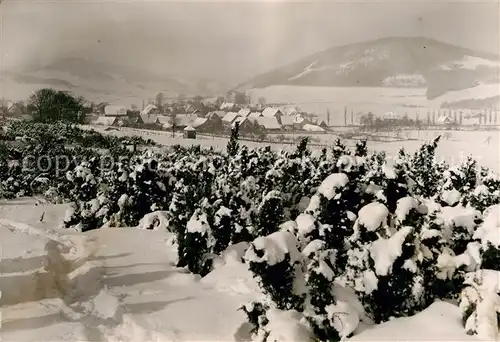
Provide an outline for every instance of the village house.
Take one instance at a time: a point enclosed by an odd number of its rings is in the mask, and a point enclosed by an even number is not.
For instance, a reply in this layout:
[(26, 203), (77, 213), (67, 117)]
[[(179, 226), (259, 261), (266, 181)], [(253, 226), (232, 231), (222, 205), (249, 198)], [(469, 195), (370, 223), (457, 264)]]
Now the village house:
[(262, 116), (268, 118), (275, 118), (281, 125), (281, 118), (283, 115), (283, 114), (280, 109), (271, 107), (266, 107), (262, 113)]
[(262, 117), (262, 113), (258, 112), (252, 112), (246, 117), (251, 120), (255, 120), (260, 117)]
[(255, 131), (255, 123), (251, 120), (245, 117), (240, 117), (237, 117), (231, 126), (232, 128), (237, 122), (239, 125), (239, 131), (243, 133), (250, 133)]
[(275, 117), (260, 117), (256, 119), (257, 126), (258, 125), (267, 131), (280, 131), (282, 128), (281, 124), (279, 123), (277, 118)]
[(295, 122), (296, 118), (292, 116), (285, 116), (281, 117), (281, 124), (283, 129), (289, 131), (294, 130), (295, 128)]
[(223, 124), (228, 127), (230, 127), (236, 119), (236, 118), (240, 117), (238, 113), (236, 112), (228, 112), (222, 119)]
[(213, 133), (223, 130), (223, 125), (221, 119), (214, 115), (211, 119), (207, 118), (201, 118), (199, 117), (190, 123), (190, 125), (200, 132)]
[(205, 116), (210, 119), (211, 118), (214, 116), (216, 116), (220, 119), (222, 120), (222, 119), (226, 114), (226, 112), (222, 111), (212, 111), (210, 112)]

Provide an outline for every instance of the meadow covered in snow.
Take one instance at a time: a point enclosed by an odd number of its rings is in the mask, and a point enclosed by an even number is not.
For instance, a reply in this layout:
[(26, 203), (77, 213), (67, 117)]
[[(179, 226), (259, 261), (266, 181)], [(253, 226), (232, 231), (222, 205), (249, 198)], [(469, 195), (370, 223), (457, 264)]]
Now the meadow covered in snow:
[[(406, 340), (498, 340), (500, 240), (500, 177), (471, 157), (452, 165), (435, 158), (440, 145), (447, 141), (433, 137), (413, 151), (398, 150), (390, 164), (385, 153), (371, 150), (366, 142), (358, 141), (350, 148), (340, 140), (332, 141), (329, 147), (312, 154), (306, 138), (288, 151), (278, 152), (266, 147), (250, 148), (238, 141), (236, 131), (223, 150), (195, 146), (158, 147), (143, 138), (113, 137), (71, 126), (21, 123), (8, 127), (2, 135), (0, 157), (0, 229), (0, 239), (4, 240), (1, 263), (2, 338), (8, 341), (36, 340), (95, 341), (271, 341)], [(133, 140), (138, 148), (135, 152), (128, 147)], [(41, 204), (27, 197), (49, 201)]]
[[(422, 120), (428, 111), (438, 111), (443, 103), (452, 103), (460, 101), (473, 99), (478, 100), (493, 97), (500, 95), (500, 84), (485, 84), (459, 91), (450, 91), (432, 100), (426, 98), (426, 88), (356, 87), (316, 87), (275, 85), (264, 88), (251, 89), (250, 93), (253, 99), (265, 98), (268, 103), (288, 103), (295, 105), (308, 112), (317, 113), (322, 119), (326, 121), (326, 111), (330, 110), (333, 125), (344, 125), (344, 107), (348, 108), (350, 114), (351, 109), (356, 113), (361, 112), (365, 113), (372, 112), (378, 115), (382, 115), (388, 112), (394, 112), (402, 115), (406, 113), (409, 118), (415, 119), (418, 112)], [(465, 108), (462, 112), (469, 112)]]

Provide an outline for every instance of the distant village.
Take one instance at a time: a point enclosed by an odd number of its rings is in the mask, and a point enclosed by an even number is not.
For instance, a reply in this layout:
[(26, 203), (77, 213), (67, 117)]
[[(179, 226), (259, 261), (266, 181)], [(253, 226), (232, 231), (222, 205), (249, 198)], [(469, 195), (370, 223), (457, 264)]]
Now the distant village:
[(89, 123), (95, 125), (128, 127), (150, 129), (174, 131), (184, 131), (189, 136), (195, 135), (188, 132), (215, 133), (227, 133), (238, 123), (241, 134), (263, 134), (275, 132), (294, 131), (317, 132), (325, 132), (329, 129), (327, 123), (322, 120), (316, 120), (313, 114), (300, 111), (299, 107), (282, 105), (265, 105), (262, 100), (259, 104), (253, 105), (248, 103), (228, 102), (226, 98), (218, 97), (206, 99), (196, 98), (188, 100), (179, 99), (166, 103), (158, 99), (153, 103), (143, 106), (142, 110), (131, 110), (119, 105), (107, 105), (102, 108), (97, 108), (89, 117)]

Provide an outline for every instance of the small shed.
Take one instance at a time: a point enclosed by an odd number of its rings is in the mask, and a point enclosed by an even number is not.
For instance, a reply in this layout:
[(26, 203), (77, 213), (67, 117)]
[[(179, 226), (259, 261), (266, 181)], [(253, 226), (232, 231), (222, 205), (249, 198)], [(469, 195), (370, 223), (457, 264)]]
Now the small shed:
[(184, 138), (187, 139), (196, 139), (196, 129), (189, 124), (184, 129)]

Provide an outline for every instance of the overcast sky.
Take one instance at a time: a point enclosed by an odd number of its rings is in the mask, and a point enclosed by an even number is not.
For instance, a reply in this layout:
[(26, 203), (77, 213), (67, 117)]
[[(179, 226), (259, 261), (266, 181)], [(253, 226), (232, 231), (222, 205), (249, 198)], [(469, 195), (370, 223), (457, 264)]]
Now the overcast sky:
[(6, 67), (36, 62), (46, 63), (61, 57), (72, 55), (183, 75), (196, 75), (236, 82), (332, 46), (390, 36), (424, 36), (483, 51), (499, 53), (499, 1), (452, 2), (438, 1), (387, 1), (286, 3), (280, 2), (227, 2), (183, 3), (167, 1), (76, 0), (4, 0), (0, 6), (2, 65)]

